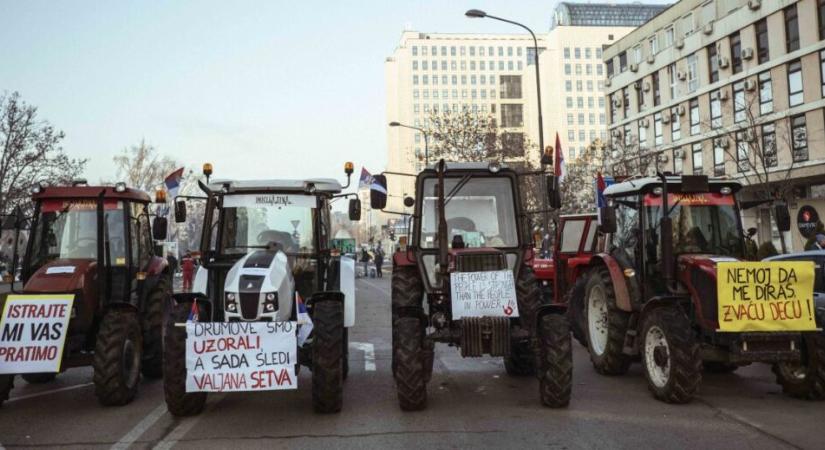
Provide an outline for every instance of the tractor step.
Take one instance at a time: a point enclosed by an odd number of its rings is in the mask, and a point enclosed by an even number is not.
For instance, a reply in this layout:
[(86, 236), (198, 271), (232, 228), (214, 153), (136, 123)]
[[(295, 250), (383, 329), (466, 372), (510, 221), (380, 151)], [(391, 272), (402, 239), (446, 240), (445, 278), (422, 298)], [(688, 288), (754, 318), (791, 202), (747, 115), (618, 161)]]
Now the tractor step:
[(463, 357), (477, 357), (486, 354), (493, 356), (509, 356), (511, 346), (510, 325), (510, 319), (505, 317), (466, 317), (460, 320), (461, 328), (461, 353)]

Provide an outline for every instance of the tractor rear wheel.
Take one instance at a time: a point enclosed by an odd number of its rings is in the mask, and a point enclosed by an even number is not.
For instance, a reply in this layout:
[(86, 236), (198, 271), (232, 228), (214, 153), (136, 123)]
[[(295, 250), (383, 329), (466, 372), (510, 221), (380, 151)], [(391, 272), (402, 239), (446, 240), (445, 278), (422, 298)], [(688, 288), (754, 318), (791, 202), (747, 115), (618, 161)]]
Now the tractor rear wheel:
[(556, 408), (568, 406), (571, 397), (573, 365), (572, 356), (572, 347), (569, 324), (567, 318), (563, 315), (550, 313), (542, 316), (538, 324), (539, 368), (538, 372), (540, 399), (545, 406)]
[[(529, 331), (530, 336), (535, 336), (535, 330), (533, 324), (536, 312), (541, 301), (541, 293), (531, 268), (523, 267), (520, 273), (516, 289), (521, 328)], [(534, 353), (529, 341), (512, 342), (509, 356), (504, 357), (504, 364), (508, 375), (515, 376), (535, 375), (536, 371)]]
[(0, 407), (7, 400), (8, 400), (10, 392), (13, 388), (14, 375), (0, 375)]
[(48, 372), (44, 373), (31, 373), (21, 374), (21, 376), (27, 383), (32, 384), (42, 384), (47, 383), (53, 381), (56, 377), (58, 373), (52, 372)]
[(158, 284), (152, 292), (147, 296), (144, 310), (142, 314), (142, 325), (144, 348), (143, 359), (141, 369), (143, 375), (149, 378), (160, 378), (163, 374), (163, 309), (169, 298), (169, 290), (167, 282), (164, 278)]
[(419, 318), (409, 317), (400, 317), (393, 322), (393, 359), (395, 367), (394, 375), (400, 408), (405, 411), (413, 411), (425, 409), (427, 399), (425, 366), (424, 361), (422, 325)]
[[(825, 400), (825, 331), (803, 334), (802, 351), (803, 362), (799, 363), (779, 363), (773, 365), (773, 371), (776, 376), (777, 383), (782, 386), (783, 393), (792, 397), (811, 400)], [(818, 321), (821, 327), (824, 321)]]
[(642, 362), (649, 389), (657, 399), (670, 403), (687, 403), (692, 399), (701, 381), (702, 375), (702, 363), (699, 352), (700, 347), (695, 337), (688, 319), (678, 307), (666, 306), (656, 308), (643, 318), (642, 337)]
[(585, 312), (587, 323), (587, 341), (591, 362), (598, 373), (609, 375), (621, 375), (627, 372), (631, 363), (630, 357), (623, 353), (624, 339), (628, 326), (630, 314), (617, 308), (615, 293), (609, 272), (606, 267), (598, 267), (589, 275), (585, 289)]
[(141, 329), (137, 313), (129, 310), (110, 309), (103, 318), (98, 332), (93, 361), (95, 393), (100, 403), (109, 406), (125, 405), (134, 399), (140, 378), (140, 368), (142, 352), (142, 338)]
[[(164, 335), (163, 362), (163, 372), (164, 396), (168, 411), (175, 416), (189, 416), (199, 414), (204, 409), (208, 394), (204, 392), (186, 393), (186, 379), (187, 375), (186, 362), (186, 344), (187, 332), (185, 326), (175, 326), (176, 323), (185, 323), (192, 308), (192, 302), (181, 302), (174, 305), (168, 321)], [(208, 320), (208, 312), (204, 306), (199, 304), (199, 317)]]
[(349, 363), (348, 359), (349, 355), (349, 349), (348, 328), (345, 327), (343, 337), (342, 344), (343, 351), (342, 368), (342, 372), (343, 380), (346, 380), (348, 377), (349, 367)]
[(567, 311), (567, 315), (570, 325), (572, 336), (578, 341), (580, 345), (586, 348), (588, 347), (587, 340), (587, 329), (588, 325), (585, 312), (585, 289), (588, 279), (584, 275), (577, 278), (573, 288), (569, 291), (567, 302), (568, 306)]
[(343, 364), (344, 354), (343, 350), (344, 332), (344, 306), (342, 302), (331, 300), (322, 300), (314, 303), (313, 308), (312, 380), (312, 399), (314, 411), (320, 413), (335, 413), (341, 410), (343, 402)]

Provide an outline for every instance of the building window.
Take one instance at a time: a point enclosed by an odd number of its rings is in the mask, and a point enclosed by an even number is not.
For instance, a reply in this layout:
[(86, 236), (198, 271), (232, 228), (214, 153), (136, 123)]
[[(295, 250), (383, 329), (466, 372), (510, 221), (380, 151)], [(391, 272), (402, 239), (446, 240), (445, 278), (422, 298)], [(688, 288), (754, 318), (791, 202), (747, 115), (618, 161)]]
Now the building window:
[(418, 48), (417, 46), (413, 46), (412, 49), (412, 54), (413, 56), (417, 56), (418, 54)]
[(787, 53), (790, 53), (799, 49), (799, 32), (798, 25), (797, 6), (794, 4), (784, 9), (785, 32), (786, 48)]
[(573, 141), (575, 140), (575, 131), (573, 130), (568, 130), (568, 140), (572, 142)]
[(745, 138), (745, 132), (740, 131), (735, 134), (736, 141), (737, 167), (738, 172), (747, 172), (750, 168), (750, 154), (747, 141)]
[(604, 108), (605, 106), (605, 101), (604, 97), (600, 97), (599, 96), (598, 101), (599, 108)]
[(570, 80), (566, 80), (565, 83), (565, 88), (566, 92), (572, 92), (572, 81)]
[(581, 57), (581, 49), (578, 47), (576, 47), (575, 50), (575, 57), (576, 59), (580, 59)]
[(629, 112), (630, 96), (629, 90), (627, 87), (623, 89), (623, 117), (626, 118), (629, 116)]
[(567, 116), (567, 124), (572, 126), (573, 124), (574, 126), (574, 116), (572, 113), (568, 113)]
[(665, 29), (664, 38), (664, 48), (668, 48), (672, 46), (674, 44), (675, 38), (675, 34), (673, 26), (671, 26)]
[(690, 134), (695, 135), (699, 134), (700, 130), (700, 126), (699, 107), (698, 99), (694, 98), (689, 102), (690, 108), (689, 115), (690, 121)]
[(662, 114), (657, 112), (654, 116), (654, 145), (659, 146), (663, 144), (663, 135)]
[(734, 120), (737, 123), (745, 121), (747, 118), (747, 109), (744, 86), (744, 81), (737, 82), (733, 86)]
[(660, 95), (660, 90), (659, 75), (658, 71), (653, 72), (651, 77), (653, 96), (653, 105), (658, 106), (661, 100)]
[(632, 129), (630, 125), (631, 124), (628, 124), (624, 126), (624, 145), (629, 147), (632, 143)]
[(684, 154), (682, 149), (673, 149), (674, 174), (682, 174), (683, 170), (683, 156)]
[(671, 142), (678, 142), (681, 138), (681, 126), (679, 117), (676, 113), (671, 113)]
[(636, 91), (637, 99), (637, 111), (642, 112), (645, 107), (645, 98), (643, 90), (641, 85), (643, 81), (637, 81), (634, 86)]
[(644, 125), (644, 119), (638, 122), (638, 143), (640, 148), (646, 146), (647, 142), (647, 129)]
[(762, 153), (764, 157), (764, 163), (766, 167), (774, 167), (778, 165), (778, 160), (777, 156), (776, 143), (775, 124), (769, 123), (761, 126)]
[(669, 94), (670, 92), (670, 101), (674, 100), (676, 96), (676, 87), (678, 83), (677, 72), (675, 63), (668, 65), (668, 74), (670, 85)]
[(760, 115), (764, 115), (773, 112), (771, 75), (769, 70), (758, 75), (759, 89)]
[(623, 52), (619, 54), (619, 73), (624, 73), (627, 69), (627, 56), (626, 52)]
[(725, 173), (725, 157), (724, 150), (719, 144), (714, 144), (713, 150), (714, 162), (714, 176), (723, 176)]
[(594, 98), (592, 97), (588, 97), (588, 108), (594, 108)]
[(697, 61), (697, 57), (695, 53), (687, 57), (688, 75), (688, 92), (695, 92), (698, 88), (698, 84)]
[(568, 96), (566, 99), (566, 104), (567, 108), (572, 108), (573, 106), (573, 98)]
[(821, 79), (821, 93), (823, 98), (825, 98), (825, 50), (821, 50), (823, 51), (820, 51), (820, 59)]
[(523, 105), (519, 104), (502, 104), (501, 109), (502, 117), (501, 126), (505, 128), (522, 127), (523, 125)]
[(451, 57), (452, 56), (456, 56), (456, 54), (457, 50), (455, 46), (452, 46), (450, 50)]
[(575, 68), (576, 75), (582, 75), (582, 66), (581, 64), (577, 64), (576, 63)]
[(580, 96), (578, 97), (577, 98), (577, 107), (580, 108), (584, 108), (584, 98)]
[(419, 79), (418, 75), (414, 75), (413, 78), (413, 83), (414, 85), (418, 85), (419, 83)]
[(819, 38), (821, 40), (825, 39), (825, 0), (818, 0), (817, 13), (818, 11)]
[(638, 45), (633, 48), (634, 61), (637, 65), (642, 63), (642, 50), (640, 45)]
[(565, 64), (564, 67), (564, 71), (565, 75), (571, 75), (572, 73), (572, 71), (571, 64)]
[(707, 47), (708, 62), (709, 72), (709, 78), (711, 83), (717, 82), (719, 78), (719, 69), (717, 53), (716, 44), (712, 44)]
[(570, 59), (570, 49), (569, 47), (565, 47), (563, 52), (564, 54), (564, 59)]
[(765, 18), (755, 23), (758, 63), (761, 64), (769, 60), (769, 39), (767, 21)]
[(580, 113), (577, 115), (578, 121), (578, 125), (584, 125), (585, 123), (585, 117), (584, 113)]
[(692, 155), (693, 175), (700, 175), (703, 173), (703, 169), (702, 164), (703, 164), (702, 145), (701, 143), (694, 143), (692, 146)]
[(500, 76), (500, 98), (507, 99), (518, 99), (522, 98), (521, 81), (521, 75), (507, 75), (505, 76)]
[(586, 59), (590, 59), (591, 57), (591, 48), (587, 47), (589, 48), (585, 48), (585, 57)]
[(613, 60), (609, 60), (605, 62), (606, 68), (607, 77), (609, 78), (613, 76), (614, 72), (613, 65)]
[(734, 74), (741, 72), (742, 70), (741, 45), (740, 35), (738, 32), (730, 35), (729, 40), (730, 47), (731, 63), (732, 70)]
[(596, 72), (599, 76), (603, 75), (603, 68), (602, 64), (596, 64)]
[(651, 55), (656, 55), (658, 52), (658, 41), (656, 36), (655, 35), (651, 37), (650, 37), (648, 41)]
[(802, 104), (804, 100), (803, 91), (803, 84), (802, 79), (801, 64), (799, 60), (789, 63), (788, 70), (789, 105), (792, 107)]
[[(709, 97), (711, 125), (711, 129), (719, 129), (722, 125), (722, 110), (721, 105), (720, 94), (721, 90), (716, 90), (709, 93)], [(692, 130), (691, 134), (694, 134)], [(692, 122), (692, 116), (691, 119)]]
[(804, 114), (802, 114), (791, 118), (793, 161), (797, 162), (808, 161), (808, 145), (806, 125), (806, 118)]
[(609, 113), (610, 111), (610, 124), (617, 122), (618, 108), (616, 102), (617, 98), (617, 93), (609, 95), (610, 108)]
[(603, 58), (602, 57), (602, 51), (601, 47), (597, 47), (596, 49), (595, 47), (595, 55), (597, 59)]

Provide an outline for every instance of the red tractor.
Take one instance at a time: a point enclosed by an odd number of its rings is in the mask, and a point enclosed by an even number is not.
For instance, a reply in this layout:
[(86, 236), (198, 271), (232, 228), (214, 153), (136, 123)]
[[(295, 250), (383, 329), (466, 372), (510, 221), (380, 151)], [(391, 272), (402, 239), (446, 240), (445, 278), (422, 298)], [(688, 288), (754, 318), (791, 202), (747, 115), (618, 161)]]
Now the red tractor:
[[(511, 375), (536, 375), (540, 382), (540, 399), (548, 407), (563, 407), (569, 403), (572, 379), (572, 358), (569, 329), (563, 306), (543, 303), (531, 267), (533, 243), (526, 225), (528, 211), (521, 210), (519, 187), (521, 174), (497, 163), (446, 163), (441, 161), (416, 176), (416, 198), (405, 198), (405, 205), (414, 208), (410, 239), (405, 251), (396, 252), (393, 259), (392, 290), (392, 365), (400, 407), (404, 410), (419, 410), (425, 408), (427, 398), (426, 385), (432, 375), (435, 342), (459, 347), (463, 357), (493, 356), (503, 357), (506, 370)], [(371, 190), (371, 202), (373, 209), (383, 209), (386, 203), (386, 192)], [(553, 179), (547, 181), (552, 195)]]
[[(721, 332), (717, 292), (717, 265), (744, 260), (744, 237), (739, 207), (735, 194), (741, 187), (739, 183), (728, 179), (710, 179), (704, 176), (660, 176), (632, 179), (609, 186), (604, 193), (610, 204), (601, 210), (605, 250), (590, 257), (584, 271), (579, 271), (569, 296), (572, 326), (586, 342), (594, 368), (600, 373), (610, 375), (625, 374), (633, 360), (641, 359), (649, 388), (657, 399), (672, 403), (690, 402), (701, 381), (703, 369), (711, 371), (732, 371), (740, 366), (756, 362), (773, 363), (778, 381), (789, 395), (813, 399), (825, 399), (825, 335), (821, 332), (803, 331), (797, 332), (759, 331)], [(776, 210), (780, 231), (789, 229), (788, 207), (779, 205)], [(816, 322), (820, 328), (825, 320), (825, 309), (816, 312)], [(572, 242), (582, 233), (571, 233)], [(561, 242), (569, 232), (562, 230)]]
[[(103, 405), (124, 405), (135, 397), (140, 375), (158, 379), (162, 374), (162, 326), (164, 305), (171, 296), (171, 280), (166, 260), (156, 255), (153, 239), (166, 239), (166, 218), (156, 217), (150, 227), (149, 196), (142, 191), (127, 188), (122, 182), (112, 186), (89, 186), (79, 180), (71, 186), (34, 186), (32, 190), (33, 214), (32, 218), (22, 218), (17, 214), (12, 218), (18, 230), (26, 227), (30, 232), (21, 272), (24, 295), (49, 294), (69, 294), (74, 296), (60, 367), (61, 372), (68, 368), (91, 365), (94, 369), (95, 395)], [(28, 383), (43, 383), (55, 379), (57, 372), (20, 374)], [(0, 403), (7, 399), (13, 384), (14, 374), (0, 375)]]

